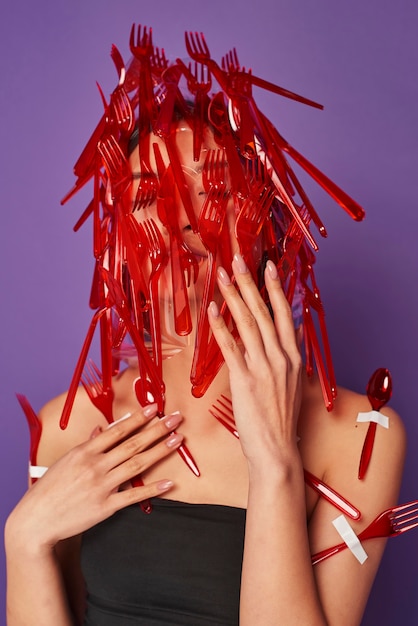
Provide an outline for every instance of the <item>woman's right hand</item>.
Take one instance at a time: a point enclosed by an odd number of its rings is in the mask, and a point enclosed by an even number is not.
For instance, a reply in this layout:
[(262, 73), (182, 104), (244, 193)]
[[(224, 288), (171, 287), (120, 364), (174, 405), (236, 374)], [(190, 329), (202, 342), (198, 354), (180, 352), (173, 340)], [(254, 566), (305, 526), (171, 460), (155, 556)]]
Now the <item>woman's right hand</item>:
[(33, 485), (15, 508), (8, 521), (9, 531), (13, 528), (13, 537), (22, 545), (31, 545), (36, 549), (50, 549), (61, 540), (79, 534), (127, 506), (157, 496), (171, 488), (173, 483), (167, 479), (137, 487), (129, 487), (120, 490), (121, 486), (162, 459), (180, 446), (183, 438), (181, 434), (171, 434), (183, 419), (179, 413), (168, 415), (154, 424), (148, 424), (157, 414), (157, 405), (150, 405), (114, 423), (104, 430), (97, 429), (89, 440), (73, 448), (49, 468), (45, 475)]

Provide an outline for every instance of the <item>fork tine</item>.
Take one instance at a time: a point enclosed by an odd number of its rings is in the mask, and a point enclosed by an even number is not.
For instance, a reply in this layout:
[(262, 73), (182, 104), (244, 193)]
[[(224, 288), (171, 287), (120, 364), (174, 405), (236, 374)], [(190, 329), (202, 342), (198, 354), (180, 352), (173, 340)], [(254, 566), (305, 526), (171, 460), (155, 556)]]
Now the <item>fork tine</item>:
[(103, 388), (101, 377), (101, 372), (93, 361), (90, 358), (86, 365), (87, 372), (85, 372), (86, 378), (89, 382), (90, 385), (94, 391), (97, 396), (102, 392)]
[(391, 519), (393, 527), (396, 532), (404, 532), (418, 526), (418, 501), (414, 501), (406, 505), (401, 506), (399, 510), (395, 512)]
[(129, 42), (129, 46), (132, 53), (133, 53), (133, 49), (135, 46), (135, 25), (133, 22), (131, 29), (130, 37)]
[[(137, 29), (136, 40), (135, 37), (135, 24), (133, 24), (131, 30), (129, 43), (130, 49), (133, 54), (140, 52), (145, 53), (148, 51), (145, 49), (152, 46), (152, 29), (150, 26), (149, 31), (146, 25), (142, 30), (142, 38), (141, 35), (141, 24), (138, 24)], [(144, 50), (139, 50), (140, 48), (144, 48)]]
[(222, 395), (212, 405), (210, 409), (208, 409), (210, 414), (214, 417), (230, 432), (237, 438), (239, 438), (238, 432), (235, 426), (235, 423), (233, 415), (232, 408), (228, 403), (229, 400), (226, 396)]
[(415, 500), (401, 505), (395, 506), (392, 510), (396, 517), (399, 513), (400, 516), (404, 510), (405, 511), (411, 507), (418, 507), (418, 500)]
[(200, 33), (200, 37), (199, 38), (200, 44), (202, 51), (204, 54), (209, 56), (209, 49), (206, 42), (204, 35), (201, 31)]

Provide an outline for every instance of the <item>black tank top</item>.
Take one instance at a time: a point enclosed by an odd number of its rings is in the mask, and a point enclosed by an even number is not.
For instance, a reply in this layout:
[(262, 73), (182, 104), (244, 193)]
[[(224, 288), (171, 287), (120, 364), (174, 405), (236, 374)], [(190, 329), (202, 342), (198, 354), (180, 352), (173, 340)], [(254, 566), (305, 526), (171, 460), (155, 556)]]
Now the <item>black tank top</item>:
[(88, 594), (85, 626), (131, 626), (135, 625), (158, 626), (238, 626), (239, 598), (246, 510), (220, 505), (190, 504), (162, 499), (153, 499), (153, 512), (147, 516), (137, 504), (124, 509), (86, 532), (83, 537), (81, 558)]

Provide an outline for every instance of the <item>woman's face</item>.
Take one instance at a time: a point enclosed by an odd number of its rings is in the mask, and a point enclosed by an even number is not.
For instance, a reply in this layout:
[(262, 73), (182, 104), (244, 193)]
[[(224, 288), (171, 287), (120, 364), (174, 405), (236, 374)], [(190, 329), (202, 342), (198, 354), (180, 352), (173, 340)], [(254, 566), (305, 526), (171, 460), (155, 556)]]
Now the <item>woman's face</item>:
[[(181, 239), (179, 243), (193, 260), (189, 267), (189, 278), (197, 271), (197, 281), (191, 280), (187, 290), (187, 295), (193, 317), (193, 325), (195, 329), (208, 268), (207, 251), (198, 233), (194, 232), (177, 187), (174, 183), (174, 178), (168, 175), (169, 185), (169, 199), (164, 197), (167, 193), (167, 185), (160, 184), (159, 192), (151, 205), (133, 210), (133, 216), (140, 225), (151, 218), (160, 232), (164, 241), (167, 261), (159, 279), (158, 294), (162, 336), (173, 336), (173, 291), (176, 285), (181, 284), (181, 280), (173, 280), (172, 274), (171, 251), (173, 231), (166, 223), (166, 211), (176, 214), (177, 233)], [(212, 132), (206, 127), (204, 131), (199, 161), (193, 160), (193, 130), (184, 120), (176, 124), (174, 135), (175, 145), (190, 198), (193, 212), (197, 222), (207, 195), (203, 182), (203, 173), (205, 161), (209, 151), (219, 149)], [(166, 169), (169, 165), (169, 158), (164, 140), (151, 133), (144, 142), (149, 148), (148, 168), (158, 177), (158, 169), (155, 156), (155, 146), (157, 146)], [(146, 165), (141, 172), (140, 149), (136, 146), (129, 159), (133, 177), (133, 183), (131, 191), (131, 202), (133, 206), (142, 177), (146, 175)], [(149, 278), (151, 270), (151, 261), (144, 256), (143, 265), (144, 275)], [(216, 300), (218, 294), (214, 294)]]
[[(218, 148), (211, 131), (205, 128), (199, 161), (193, 161), (193, 131), (186, 121), (181, 121), (176, 124), (175, 135), (175, 140), (177, 151), (189, 193), (194, 213), (197, 221), (203, 205), (206, 194), (203, 184), (202, 174), (205, 161), (208, 151)], [(172, 185), (172, 203), (166, 203), (165, 210), (174, 204), (177, 212), (177, 221), (181, 235), (185, 243), (196, 256), (199, 261), (207, 256), (206, 250), (197, 233), (193, 232), (192, 228), (177, 187)], [(162, 220), (164, 212), (158, 209), (158, 202), (163, 202), (161, 191), (150, 206), (133, 211), (137, 222), (152, 218), (156, 223), (169, 246), (168, 230)], [(157, 145), (166, 168), (169, 164), (169, 158), (164, 140), (151, 133), (148, 138), (149, 146), (149, 164), (154, 174), (158, 176), (154, 150), (154, 144)], [(129, 158), (133, 176), (132, 201), (136, 196), (142, 174), (138, 147), (135, 149)]]
[[(203, 171), (209, 151), (218, 150), (219, 146), (215, 141), (213, 133), (208, 127), (204, 128), (199, 161), (194, 161), (193, 138), (193, 130), (186, 121), (182, 120), (177, 123), (174, 133), (176, 147), (185, 181), (187, 185), (192, 208), (197, 222), (207, 195), (203, 181)], [(200, 267), (207, 260), (207, 251), (198, 233), (193, 230), (178, 189), (173, 183), (170, 187), (170, 202), (165, 201), (163, 197), (166, 190), (160, 191), (152, 204), (144, 208), (134, 210), (134, 217), (140, 223), (148, 219), (152, 218), (158, 227), (164, 239), (168, 252), (170, 249), (169, 229), (165, 226), (164, 211), (175, 211), (177, 216), (177, 223), (183, 242), (187, 248), (194, 256)], [(149, 146), (149, 165), (153, 174), (158, 175), (158, 170), (155, 155), (155, 145), (159, 151), (164, 162), (165, 167), (169, 167), (169, 158), (164, 140), (154, 134), (150, 134), (146, 142)], [(145, 174), (141, 171), (140, 152), (137, 146), (129, 158), (133, 177), (131, 196), (132, 207), (137, 194), (141, 178)], [(230, 233), (230, 239), (233, 253), (239, 248), (233, 234), (234, 209), (230, 201), (227, 207), (227, 220)], [(227, 166), (225, 170), (226, 187), (230, 186)], [(205, 272), (199, 271), (200, 280)]]

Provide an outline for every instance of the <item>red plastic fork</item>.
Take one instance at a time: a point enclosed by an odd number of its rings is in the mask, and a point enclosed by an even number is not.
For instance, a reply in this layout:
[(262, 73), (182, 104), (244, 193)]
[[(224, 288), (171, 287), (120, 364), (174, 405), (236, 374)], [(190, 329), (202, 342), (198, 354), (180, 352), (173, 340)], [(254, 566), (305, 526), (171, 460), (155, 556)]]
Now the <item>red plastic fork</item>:
[[(115, 279), (109, 271), (102, 267), (101, 272), (109, 292), (108, 296), (109, 304), (115, 306), (118, 313), (124, 322), (131, 337), (133, 343), (138, 353), (138, 357), (143, 360), (145, 369), (150, 381), (153, 396), (158, 404), (158, 411), (163, 412), (165, 386), (145, 346), (137, 328), (133, 323), (131, 316), (131, 312), (128, 306), (126, 297), (119, 282)], [(142, 394), (146, 397), (146, 393)]]
[(191, 316), (185, 277), (185, 271), (188, 278), (187, 283), (189, 287), (192, 276), (196, 281), (198, 268), (197, 260), (184, 243), (178, 221), (175, 194), (175, 184), (173, 172), (170, 165), (166, 170), (158, 144), (154, 144), (154, 150), (160, 182), (161, 194), (157, 201), (157, 211), (159, 219), (169, 232), (170, 258), (172, 273), (172, 279), (175, 325), (176, 332), (181, 336), (190, 334), (192, 327)]
[(244, 202), (240, 212), (237, 217), (235, 225), (235, 233), (240, 247), (240, 251), (254, 275), (255, 270), (254, 265), (251, 261), (252, 257), (251, 254), (253, 246), (259, 234), (266, 219), (274, 198), (274, 190), (262, 182), (254, 186), (249, 196)]
[[(37, 453), (42, 432), (42, 425), (36, 413), (27, 399), (24, 395), (17, 393), (16, 396), (21, 407), (24, 413), (28, 423), (30, 434), (30, 452), (29, 454), (30, 464), (34, 466), (37, 464)], [(38, 479), (32, 478), (32, 484)]]
[(154, 359), (158, 372), (162, 379), (162, 358), (160, 317), (159, 284), (159, 278), (168, 260), (168, 256), (164, 240), (154, 220), (152, 218), (138, 224), (138, 228), (142, 231), (142, 238), (146, 246), (151, 262), (151, 272), (149, 277), (150, 303), (151, 317), (150, 317)]
[(210, 121), (220, 135), (222, 143), (225, 149), (227, 159), (230, 171), (231, 183), (231, 191), (233, 195), (242, 198), (246, 198), (249, 192), (248, 185), (242, 167), (239, 155), (236, 149), (234, 137), (233, 138), (227, 110), (223, 94), (220, 92), (212, 98), (208, 113)]
[[(418, 526), (418, 499), (408, 503), (390, 508), (383, 512), (377, 517), (357, 536), (360, 541), (368, 539), (384, 537), (392, 537), (397, 536)], [(346, 549), (347, 543), (341, 543), (337, 545), (324, 550), (312, 555), (312, 564), (314, 565)]]
[(117, 126), (123, 135), (129, 136), (134, 127), (134, 116), (130, 99), (123, 87), (121, 87), (112, 94), (109, 107), (109, 120), (111, 125)]
[(117, 141), (113, 135), (108, 135), (98, 142), (97, 149), (102, 158), (108, 177), (112, 185), (112, 189), (113, 199), (120, 198), (132, 183), (131, 169), (125, 156)]
[(256, 155), (256, 151), (254, 135), (254, 122), (250, 106), (252, 98), (252, 88), (250, 78), (251, 74), (246, 72), (244, 68), (230, 71), (227, 75), (227, 91), (228, 95), (231, 99), (234, 112), (238, 113), (238, 118), (237, 123), (239, 127), (240, 141), (240, 150), (243, 155), (251, 159)]
[[(323, 105), (299, 95), (293, 92), (253, 75), (252, 73), (248, 72), (249, 79), (252, 84), (282, 96), (319, 109), (324, 109)], [(237, 52), (235, 47), (222, 58), (221, 64), (223, 71), (240, 71), (244, 70), (239, 64)]]
[[(99, 122), (74, 166), (74, 173), (77, 177), (77, 181), (73, 187), (64, 197), (61, 201), (61, 204), (65, 204), (70, 198), (88, 182), (95, 172), (96, 154), (98, 142), (102, 139), (105, 134), (121, 132), (127, 134), (133, 129), (134, 118), (131, 104), (124, 87), (126, 72), (123, 60), (117, 47), (112, 44), (111, 53), (111, 57), (115, 65), (119, 77), (118, 85), (111, 95), (109, 106), (105, 105), (105, 110)], [(102, 100), (104, 99), (99, 85), (97, 85), (102, 96)]]
[(216, 270), (215, 260), (219, 243), (219, 239), (226, 215), (226, 206), (229, 198), (226, 192), (226, 186), (212, 186), (206, 198), (199, 217), (199, 235), (207, 251), (208, 258), (204, 288), (199, 314), (195, 347), (190, 378), (193, 385), (198, 385), (204, 376), (206, 367), (206, 360), (209, 332), (209, 323), (207, 313), (207, 308), (210, 300), (213, 296)]
[(354, 200), (294, 148), (282, 137), (270, 121), (259, 111), (260, 126), (265, 126), (265, 136), (269, 137), (270, 147), (272, 151), (272, 146), (277, 146), (277, 149), (288, 153), (320, 186), (356, 221), (361, 221), (365, 215), (364, 209)]
[(178, 86), (181, 77), (183, 73), (183, 65), (178, 64), (169, 66), (162, 72), (161, 77), (160, 90), (158, 97), (161, 103), (160, 111), (153, 127), (154, 132), (161, 137), (167, 137), (170, 133), (173, 121), (173, 114), (176, 103), (182, 108), (186, 109), (185, 103)]
[(81, 377), (81, 382), (88, 396), (95, 407), (102, 412), (109, 424), (113, 422), (113, 407), (114, 393), (112, 387), (105, 388), (103, 384), (103, 380), (101, 371), (91, 358), (86, 364)]
[(150, 60), (152, 72), (157, 78), (161, 78), (163, 72), (168, 66), (168, 61), (166, 57), (164, 48), (159, 49), (158, 47), (154, 47)]
[(190, 62), (187, 75), (188, 88), (195, 97), (194, 110), (193, 149), (193, 155), (194, 161), (199, 161), (203, 133), (204, 119), (204, 104), (212, 85), (212, 81), (210, 73), (206, 66), (195, 62), (193, 68)]
[(226, 396), (222, 394), (212, 405), (210, 409), (209, 408), (209, 413), (216, 419), (232, 434), (239, 439), (239, 435), (237, 431), (233, 414), (232, 405), (232, 401)]
[(154, 105), (153, 89), (151, 72), (150, 59), (153, 53), (152, 34), (152, 28), (143, 27), (139, 24), (136, 30), (136, 38), (135, 35), (135, 24), (133, 24), (131, 30), (129, 46), (132, 53), (140, 63), (139, 90), (140, 116), (141, 127), (147, 127), (147, 123), (151, 123), (154, 117), (153, 111)]
[[(130, 49), (132, 53), (139, 62), (139, 128), (151, 128), (155, 121), (156, 115), (151, 68), (151, 59), (154, 54), (154, 50), (152, 42), (152, 29), (138, 25), (135, 38), (135, 25), (133, 23), (130, 36)], [(150, 141), (149, 134), (145, 134), (138, 143), (139, 158), (141, 174), (138, 190), (135, 201), (135, 208), (145, 207), (151, 205), (155, 200), (158, 190), (158, 181), (156, 175), (151, 166), (150, 161)]]
[(206, 65), (218, 82), (221, 87), (225, 90), (226, 84), (226, 76), (216, 62), (212, 59), (203, 33), (193, 32), (185, 32), (185, 42), (187, 51), (190, 57), (195, 61)]
[(107, 310), (107, 307), (102, 307), (95, 312), (90, 323), (73, 375), (66, 398), (60, 420), (60, 429), (66, 429), (77, 391), (81, 378), (82, 373), (90, 348), (98, 321)]

